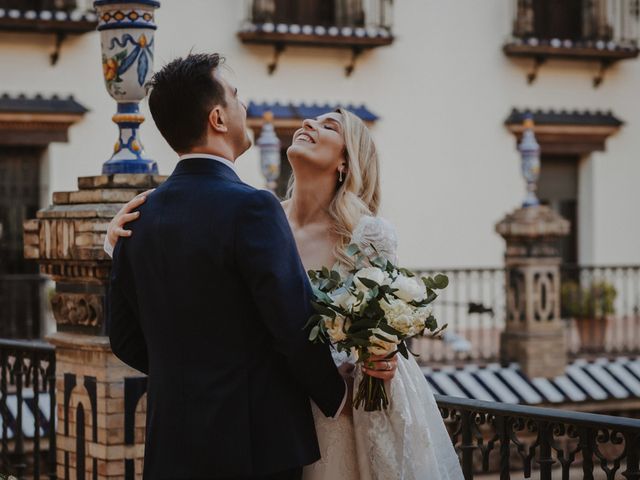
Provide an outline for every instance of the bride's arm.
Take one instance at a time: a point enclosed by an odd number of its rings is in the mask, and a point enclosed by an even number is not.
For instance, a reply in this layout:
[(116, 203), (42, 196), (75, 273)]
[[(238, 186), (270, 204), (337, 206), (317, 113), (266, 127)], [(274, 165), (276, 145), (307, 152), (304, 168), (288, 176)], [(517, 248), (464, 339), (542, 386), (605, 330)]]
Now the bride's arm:
[(103, 247), (105, 252), (111, 257), (113, 257), (113, 252), (118, 238), (131, 236), (132, 231), (124, 229), (125, 224), (129, 223), (137, 219), (140, 214), (136, 209), (140, 207), (146, 200), (147, 195), (153, 191), (153, 188), (139, 194), (122, 207), (110, 222), (107, 229), (107, 233)]

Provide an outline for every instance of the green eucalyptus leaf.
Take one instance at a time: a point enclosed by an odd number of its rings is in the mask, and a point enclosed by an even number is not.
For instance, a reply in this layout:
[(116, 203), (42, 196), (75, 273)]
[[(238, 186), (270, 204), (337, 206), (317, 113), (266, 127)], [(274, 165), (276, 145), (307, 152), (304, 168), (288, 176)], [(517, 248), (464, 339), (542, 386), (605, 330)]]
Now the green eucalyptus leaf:
[(362, 278), (358, 277), (359, 281), (368, 288), (372, 289), (375, 288), (379, 287), (378, 283), (370, 279), (366, 278)]
[(314, 301), (311, 301), (312, 305), (315, 310), (319, 313), (323, 315), (327, 316), (333, 319), (336, 317), (336, 313), (330, 308), (325, 305), (322, 304)]
[(323, 316), (318, 314), (313, 314), (308, 320), (303, 329), (305, 329), (305, 330), (313, 325), (317, 325), (319, 323), (323, 320)]
[(405, 268), (400, 268), (397, 270), (405, 276), (410, 277), (415, 277), (415, 274), (411, 271)]
[(432, 289), (437, 288), (437, 287), (434, 280), (429, 276), (425, 277), (423, 277), (422, 280), (425, 285), (428, 289)]
[(397, 347), (399, 352), (407, 359), (409, 358), (408, 350), (404, 342), (401, 342)]
[(318, 337), (319, 333), (320, 333), (320, 329), (318, 325), (316, 325), (316, 326), (312, 328), (309, 334), (309, 339), (311, 342), (315, 342)]
[(443, 274), (437, 274), (434, 279), (434, 283), (436, 284), (436, 288), (441, 289), (443, 289), (447, 287), (449, 283), (449, 280), (447, 276)]
[(356, 255), (360, 253), (360, 249), (358, 245), (356, 244), (351, 244), (345, 249), (345, 252), (348, 256), (352, 256)]

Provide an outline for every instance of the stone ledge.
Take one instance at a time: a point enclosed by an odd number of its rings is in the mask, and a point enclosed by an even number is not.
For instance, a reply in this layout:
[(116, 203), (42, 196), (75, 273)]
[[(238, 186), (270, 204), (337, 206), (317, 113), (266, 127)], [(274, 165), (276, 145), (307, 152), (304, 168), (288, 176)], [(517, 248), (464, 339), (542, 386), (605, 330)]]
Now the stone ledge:
[(103, 204), (97, 203), (77, 204), (57, 205), (46, 208), (37, 212), (37, 219), (44, 219), (71, 218), (104, 218), (110, 221), (119, 210), (124, 202), (119, 203), (113, 203)]
[(505, 216), (496, 226), (495, 231), (509, 241), (517, 238), (540, 239), (547, 237), (560, 237), (568, 235), (570, 231), (570, 222), (555, 212), (550, 207), (543, 205), (519, 208)]
[(81, 177), (78, 178), (78, 188), (81, 190), (88, 190), (104, 188), (106, 189), (113, 188), (121, 188), (149, 189), (157, 187), (166, 180), (167, 176), (139, 174), (115, 174), (111, 175), (105, 175)]
[(141, 192), (139, 189), (118, 189), (113, 188), (109, 189), (82, 190), (70, 192), (53, 192), (53, 204), (58, 205), (79, 204), (126, 203)]

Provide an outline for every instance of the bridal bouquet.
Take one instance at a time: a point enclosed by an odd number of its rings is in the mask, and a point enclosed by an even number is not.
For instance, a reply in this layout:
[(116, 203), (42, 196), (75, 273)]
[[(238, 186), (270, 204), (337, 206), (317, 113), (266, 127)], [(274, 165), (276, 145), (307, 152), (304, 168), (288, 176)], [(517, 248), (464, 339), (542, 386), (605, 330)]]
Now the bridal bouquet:
[[(410, 352), (406, 342), (408, 338), (423, 334), (427, 329), (434, 335), (439, 335), (446, 326), (439, 327), (433, 314), (431, 304), (437, 297), (435, 290), (447, 288), (448, 278), (444, 275), (419, 278), (407, 269), (397, 267), (383, 257), (367, 258), (360, 251), (358, 245), (350, 245), (346, 252), (354, 258), (355, 267), (344, 277), (335, 269), (325, 269), (309, 272), (315, 296), (313, 306), (316, 312), (308, 321), (306, 328), (310, 328), (309, 339), (313, 342), (329, 342), (339, 351), (355, 352), (358, 362), (365, 362), (372, 356), (383, 356), (391, 358), (399, 352), (407, 359)], [(364, 375), (354, 399), (354, 408), (364, 405), (365, 411), (375, 411), (388, 408), (388, 399), (383, 380)]]

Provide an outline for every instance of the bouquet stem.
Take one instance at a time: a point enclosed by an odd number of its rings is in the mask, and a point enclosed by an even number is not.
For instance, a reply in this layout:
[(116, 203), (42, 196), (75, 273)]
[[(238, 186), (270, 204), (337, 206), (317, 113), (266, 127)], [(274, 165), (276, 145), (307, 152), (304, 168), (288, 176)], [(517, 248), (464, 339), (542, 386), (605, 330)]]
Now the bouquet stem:
[(389, 402), (385, 387), (384, 381), (380, 379), (364, 374), (359, 386), (353, 402), (356, 409), (363, 405), (364, 405), (364, 410), (368, 412), (386, 410), (388, 406)]

